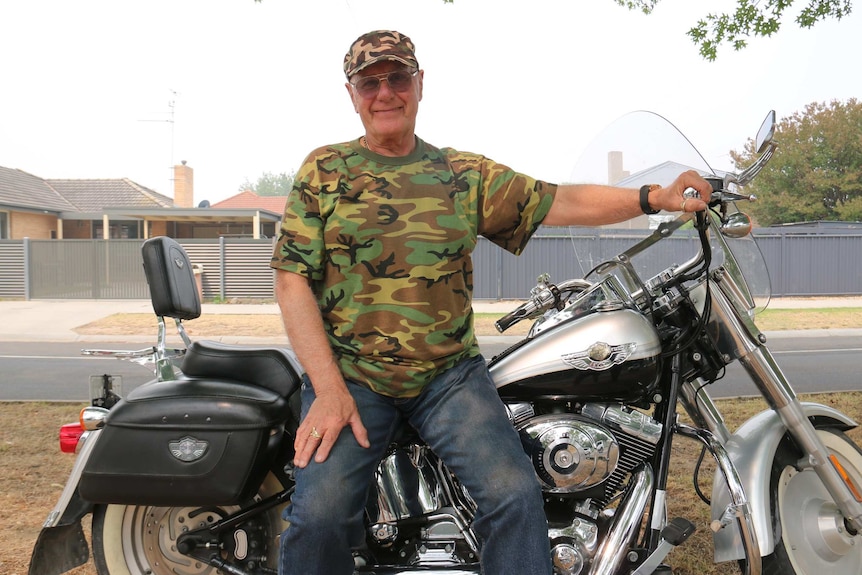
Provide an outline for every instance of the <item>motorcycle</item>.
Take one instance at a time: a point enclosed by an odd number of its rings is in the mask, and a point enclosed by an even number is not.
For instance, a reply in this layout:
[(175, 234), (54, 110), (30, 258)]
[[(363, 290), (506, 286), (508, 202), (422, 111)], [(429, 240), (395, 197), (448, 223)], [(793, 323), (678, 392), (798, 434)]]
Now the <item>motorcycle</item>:
[[(582, 278), (553, 283), (544, 275), (524, 302), (496, 323), (501, 332), (523, 320), (533, 321), (527, 336), (489, 361), (489, 369), (543, 489), (555, 575), (644, 575), (671, 572), (664, 562), (669, 551), (686, 540), (695, 527), (686, 518), (667, 519), (667, 487), (674, 438), (696, 440), (715, 462), (711, 508), (716, 562), (735, 561), (743, 574), (858, 574), (862, 558), (862, 451), (844, 434), (858, 423), (832, 407), (799, 401), (754, 322), (754, 311), (769, 298), (762, 257), (750, 235), (752, 221), (735, 206), (753, 198), (740, 192), (763, 169), (775, 151), (775, 114), (771, 111), (755, 139), (756, 162), (739, 174), (713, 171), (676, 128), (654, 114), (627, 115), (586, 151), (583, 169), (604, 166), (608, 155), (626, 184), (669, 183), (683, 165), (701, 172), (714, 187), (708, 212), (650, 216), (651, 233), (621, 253), (595, 265)], [(144, 242), (143, 257), (159, 327), (158, 345), (149, 351), (158, 377), (119, 399), (106, 375), (93, 406), (83, 409), (76, 462), (63, 493), (45, 523), (32, 554), (29, 575), (58, 575), (89, 560), (81, 519), (92, 512), (92, 548), (99, 575), (275, 574), (283, 508), (292, 497), (292, 444), (298, 421), (298, 389), (302, 368), (289, 350), (188, 340), (181, 322), (200, 316), (200, 303), (187, 255), (175, 241), (161, 237)], [(366, 546), (355, 551), (356, 573), (387, 575), (414, 573), (479, 574), (479, 543), (470, 526), (476, 509), (469, 493), (410, 429), (402, 429), (379, 466), (366, 511)], [(734, 360), (740, 363), (769, 408), (730, 432), (708, 390)], [(167, 349), (165, 318), (174, 320), (186, 348)], [(577, 181), (600, 180), (585, 170), (572, 176)], [(623, 143), (631, 134), (642, 138), (632, 147)], [(675, 263), (682, 249), (688, 259)], [(680, 421), (681, 410), (692, 423)]]

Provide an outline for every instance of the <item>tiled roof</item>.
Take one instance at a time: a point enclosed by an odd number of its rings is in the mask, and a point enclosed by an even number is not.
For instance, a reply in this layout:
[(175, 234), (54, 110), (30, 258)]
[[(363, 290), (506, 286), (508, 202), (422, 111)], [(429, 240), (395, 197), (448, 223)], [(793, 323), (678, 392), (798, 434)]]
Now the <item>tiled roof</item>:
[(278, 214), (283, 214), (288, 196), (261, 196), (251, 191), (247, 190), (212, 205), (212, 208), (233, 209), (257, 209), (269, 211)]
[(138, 184), (128, 179), (52, 179), (45, 181), (62, 196), (75, 206), (80, 212), (98, 212), (106, 208), (122, 207), (127, 208), (166, 208), (175, 207), (173, 199)]
[(53, 212), (70, 211), (76, 211), (76, 207), (51, 188), (43, 179), (17, 169), (0, 167), (0, 204), (14, 207), (53, 211)]

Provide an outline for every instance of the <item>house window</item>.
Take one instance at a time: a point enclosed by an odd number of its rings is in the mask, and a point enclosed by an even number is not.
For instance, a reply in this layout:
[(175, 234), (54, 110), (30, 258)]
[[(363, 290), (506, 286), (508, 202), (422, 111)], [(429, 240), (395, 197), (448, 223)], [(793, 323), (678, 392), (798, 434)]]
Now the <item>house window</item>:
[(7, 212), (0, 211), (0, 239), (9, 239), (9, 213)]
[[(137, 221), (111, 221), (109, 228), (109, 235), (111, 239), (139, 239), (141, 236), (138, 223)], [(102, 222), (94, 221), (92, 231), (92, 237), (95, 239), (103, 239), (103, 226)]]

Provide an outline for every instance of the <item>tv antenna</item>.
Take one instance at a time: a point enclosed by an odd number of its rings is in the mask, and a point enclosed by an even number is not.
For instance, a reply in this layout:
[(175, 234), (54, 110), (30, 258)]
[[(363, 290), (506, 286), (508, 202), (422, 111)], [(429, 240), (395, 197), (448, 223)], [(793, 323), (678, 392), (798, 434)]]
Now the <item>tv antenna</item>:
[(176, 101), (179, 94), (176, 90), (169, 89), (170, 94), (170, 98), (168, 102), (169, 116), (167, 119), (152, 119), (138, 120), (144, 122), (149, 122), (170, 123), (170, 156), (169, 167), (170, 175), (168, 179), (168, 190), (172, 189), (173, 179), (174, 158), (175, 150), (175, 115)]

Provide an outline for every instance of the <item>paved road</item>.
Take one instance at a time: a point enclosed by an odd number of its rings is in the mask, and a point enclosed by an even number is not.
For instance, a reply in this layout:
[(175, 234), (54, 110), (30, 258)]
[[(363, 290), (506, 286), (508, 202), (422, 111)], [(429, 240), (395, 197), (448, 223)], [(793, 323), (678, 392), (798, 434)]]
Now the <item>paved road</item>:
[[(121, 343), (101, 342), (97, 344), (76, 342), (46, 343), (0, 342), (0, 400), (54, 400), (87, 401), (89, 397), (89, 375), (104, 373), (123, 375), (123, 390), (127, 392), (153, 377), (148, 368), (110, 358), (80, 357), (81, 347), (135, 350), (146, 346), (142, 343)], [(797, 392), (862, 390), (862, 336), (857, 332), (850, 335), (817, 335), (771, 336), (769, 345), (782, 369)], [(741, 368), (736, 364), (729, 366), (725, 377), (710, 388), (710, 393), (715, 397), (757, 395), (757, 391)], [(483, 353), (487, 358), (499, 353), (511, 344), (512, 338), (487, 338), (482, 341)], [(862, 413), (852, 415), (862, 420)]]

